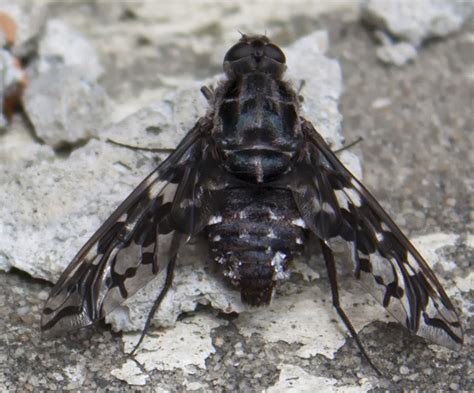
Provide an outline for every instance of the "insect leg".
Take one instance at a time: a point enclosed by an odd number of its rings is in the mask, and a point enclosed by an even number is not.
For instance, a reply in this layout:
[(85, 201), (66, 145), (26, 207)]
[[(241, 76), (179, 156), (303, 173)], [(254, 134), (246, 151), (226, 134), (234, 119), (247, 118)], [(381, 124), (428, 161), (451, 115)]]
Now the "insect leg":
[(135, 146), (130, 145), (115, 141), (107, 137), (106, 141), (115, 145), (133, 150), (144, 151), (154, 152), (159, 153), (171, 153), (175, 151), (175, 149), (171, 148), (151, 148)]
[(201, 90), (201, 92), (208, 102), (209, 102), (213, 99), (214, 95), (214, 89), (211, 87), (206, 86), (202, 86), (200, 92)]
[(139, 339), (137, 343), (129, 354), (129, 356), (133, 356), (136, 351), (142, 342), (146, 334), (150, 327), (154, 315), (172, 284), (173, 280), (175, 264), (177, 256), (178, 255), (174, 254), (167, 266), (165, 282), (163, 288), (159, 294), (152, 307), (148, 315), (143, 329)]
[(378, 375), (382, 375), (378, 368), (373, 364), (365, 350), (359, 338), (357, 333), (351, 323), (345, 312), (340, 305), (339, 298), (337, 279), (337, 275), (334, 258), (332, 251), (324, 240), (320, 240), (321, 247), (325, 261), (328, 273), (331, 288), (333, 304), (339, 316), (342, 320), (349, 331), (352, 337), (355, 341), (359, 349), (371, 367), (375, 370)]
[(332, 151), (336, 154), (337, 154), (345, 150), (347, 150), (351, 148), (356, 145), (362, 141), (363, 141), (363, 137), (359, 136), (356, 140), (344, 146), (339, 149)]

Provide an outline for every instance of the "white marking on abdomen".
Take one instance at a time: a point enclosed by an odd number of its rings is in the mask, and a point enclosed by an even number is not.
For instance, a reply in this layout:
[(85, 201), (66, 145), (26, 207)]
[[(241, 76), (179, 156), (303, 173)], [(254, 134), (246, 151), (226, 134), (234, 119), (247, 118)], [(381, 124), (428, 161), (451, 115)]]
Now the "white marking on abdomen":
[(286, 275), (284, 269), (284, 263), (286, 259), (287, 255), (279, 251), (277, 251), (274, 255), (271, 261), (271, 265), (273, 266), (274, 270), (274, 278), (277, 279), (282, 279), (286, 278)]
[(240, 211), (239, 214), (239, 219), (245, 219), (247, 218), (247, 214), (243, 211)]
[(267, 235), (267, 237), (272, 239), (276, 238), (276, 236), (273, 230), (271, 228)]
[(222, 216), (212, 216), (209, 221), (208, 224), (209, 225), (218, 224), (216, 223), (221, 223), (223, 219)]
[(271, 209), (268, 210), (269, 214), (269, 218), (272, 220), (279, 220), (279, 217), (275, 215)]

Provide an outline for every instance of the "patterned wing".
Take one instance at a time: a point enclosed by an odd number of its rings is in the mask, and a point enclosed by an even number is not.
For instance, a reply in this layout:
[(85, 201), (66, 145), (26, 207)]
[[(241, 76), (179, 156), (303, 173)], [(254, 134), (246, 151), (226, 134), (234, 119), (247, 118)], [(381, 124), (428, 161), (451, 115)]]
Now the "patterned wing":
[(170, 239), (176, 234), (183, 234), (189, 238), (204, 226), (205, 215), (198, 213), (196, 207), (201, 204), (196, 200), (203, 197), (204, 193), (198, 195), (194, 192), (198, 178), (197, 168), (202, 165), (202, 154), (204, 143), (202, 136), (209, 129), (209, 124), (204, 117), (192, 129), (173, 153), (135, 189), (83, 247), (68, 266), (51, 292), (43, 311), (41, 325), (43, 332), (56, 333), (90, 325), (101, 319), (165, 269), (172, 256), (177, 253), (177, 245)]
[(463, 341), (463, 333), (460, 320), (454, 307), (431, 269), (418, 252), (366, 188), (348, 171), (309, 122), (304, 121), (303, 128), (307, 139), (307, 143), (296, 165), (291, 187), (300, 212), (308, 228), (320, 238), (326, 240), (340, 236), (351, 244), (356, 278), (362, 281), (376, 299), (398, 320), (413, 332), (438, 344), (457, 350), (461, 348)]

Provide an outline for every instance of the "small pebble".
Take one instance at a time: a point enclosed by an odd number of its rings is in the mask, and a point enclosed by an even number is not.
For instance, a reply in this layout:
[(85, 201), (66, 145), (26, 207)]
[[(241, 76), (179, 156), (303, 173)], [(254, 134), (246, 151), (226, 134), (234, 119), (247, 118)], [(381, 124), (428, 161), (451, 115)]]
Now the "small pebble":
[(415, 381), (419, 379), (419, 373), (415, 373), (411, 374), (411, 375), (406, 378), (411, 381)]
[(457, 206), (456, 205), (456, 199), (452, 198), (447, 198), (446, 201), (446, 205), (450, 206), (451, 207)]
[(372, 108), (375, 109), (381, 109), (389, 106), (393, 103), (392, 102), (390, 98), (382, 97), (383, 98), (378, 98), (373, 101), (372, 104)]
[(407, 375), (408, 374), (410, 370), (409, 371), (408, 367), (404, 366), (401, 366), (400, 369), (400, 374), (405, 375)]
[(433, 374), (433, 370), (431, 368), (427, 368), (423, 370), (423, 373), (426, 375), (431, 375)]

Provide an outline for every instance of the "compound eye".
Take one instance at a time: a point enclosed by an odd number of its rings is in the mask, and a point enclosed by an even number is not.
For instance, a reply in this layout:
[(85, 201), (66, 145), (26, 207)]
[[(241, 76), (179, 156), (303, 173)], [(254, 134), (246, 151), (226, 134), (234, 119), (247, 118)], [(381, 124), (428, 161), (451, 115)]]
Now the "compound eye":
[(237, 43), (237, 44), (230, 48), (226, 54), (224, 58), (224, 62), (232, 62), (252, 55), (253, 51), (252, 47), (246, 43)]
[(284, 54), (280, 48), (275, 45), (271, 44), (267, 44), (265, 47), (264, 51), (266, 56), (278, 62), (283, 64), (286, 62), (286, 58)]

